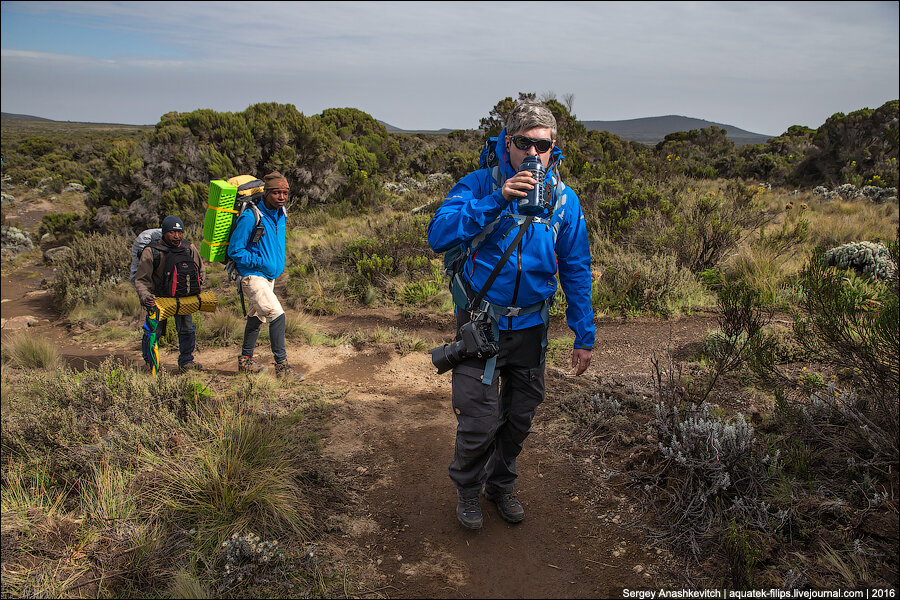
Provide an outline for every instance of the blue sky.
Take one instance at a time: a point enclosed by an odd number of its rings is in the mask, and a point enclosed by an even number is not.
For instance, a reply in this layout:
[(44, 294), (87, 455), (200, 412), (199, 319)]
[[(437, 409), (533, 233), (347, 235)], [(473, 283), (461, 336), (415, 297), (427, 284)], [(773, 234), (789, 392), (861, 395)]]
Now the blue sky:
[(778, 135), (794, 124), (818, 127), (832, 114), (879, 106), (900, 96), (899, 2), (132, 2), (2, 2), (0, 49), (2, 53), (2, 110), (60, 120), (153, 124), (166, 112), (209, 108), (219, 111), (240, 111), (257, 102), (289, 102), (309, 116), (331, 107), (352, 106), (402, 129), (475, 128), (498, 100), (521, 92), (574, 94), (574, 112), (580, 120), (614, 120), (677, 114), (728, 124), (759, 133)]

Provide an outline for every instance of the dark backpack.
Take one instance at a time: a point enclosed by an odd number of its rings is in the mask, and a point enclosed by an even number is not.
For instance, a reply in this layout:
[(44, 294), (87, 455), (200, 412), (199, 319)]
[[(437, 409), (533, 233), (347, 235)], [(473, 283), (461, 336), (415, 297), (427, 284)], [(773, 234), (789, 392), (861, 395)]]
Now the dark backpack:
[(155, 282), (155, 295), (162, 297), (175, 297), (179, 298), (198, 295), (201, 291), (200, 280), (200, 274), (191, 251), (191, 244), (184, 239), (178, 248), (169, 247), (162, 242), (153, 242), (150, 247), (154, 255), (154, 266), (159, 265), (160, 255), (165, 256), (162, 278)]

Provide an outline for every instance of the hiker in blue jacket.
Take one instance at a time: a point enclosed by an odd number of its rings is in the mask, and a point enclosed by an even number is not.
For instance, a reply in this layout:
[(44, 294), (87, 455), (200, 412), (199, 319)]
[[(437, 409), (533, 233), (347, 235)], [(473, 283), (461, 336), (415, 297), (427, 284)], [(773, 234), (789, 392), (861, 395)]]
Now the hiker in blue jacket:
[[(566, 320), (575, 335), (571, 363), (576, 375), (581, 375), (591, 362), (595, 331), (590, 299), (590, 246), (580, 202), (575, 192), (560, 181), (557, 166), (563, 155), (556, 145), (557, 125), (553, 114), (541, 103), (523, 102), (514, 107), (496, 144), (498, 166), (476, 170), (463, 178), (452, 188), (426, 229), (429, 243), (434, 252), (443, 253), (464, 243), (466, 250), (452, 285), (458, 328), (487, 314), (500, 347), (495, 358), (466, 357), (452, 368), (452, 405), (458, 422), (454, 456), (448, 472), (458, 491), (457, 517), (463, 526), (477, 530), (483, 523), (479, 493), (495, 503), (501, 517), (512, 524), (524, 520), (524, 510), (515, 493), (516, 460), (530, 431), (534, 413), (545, 396), (544, 371), (550, 304), (557, 288), (557, 274), (567, 301)], [(519, 203), (537, 183), (529, 170), (518, 170), (526, 156), (538, 156), (545, 169), (545, 208), (533, 222), (519, 215)], [(485, 293), (479, 306), (470, 306), (521, 229), (527, 228)]]
[(285, 340), (286, 321), (285, 312), (274, 291), (275, 282), (285, 268), (286, 213), (285, 204), (289, 197), (289, 186), (285, 177), (277, 171), (264, 176), (263, 201), (257, 205), (260, 214), (257, 225), (255, 210), (245, 210), (238, 217), (228, 245), (228, 255), (234, 260), (240, 280), (239, 284), (247, 305), (247, 317), (241, 354), (238, 360), (238, 372), (260, 373), (267, 368), (252, 359), (262, 323), (269, 323), (270, 342), (275, 362), (275, 375), (300, 381), (305, 377), (288, 365)]

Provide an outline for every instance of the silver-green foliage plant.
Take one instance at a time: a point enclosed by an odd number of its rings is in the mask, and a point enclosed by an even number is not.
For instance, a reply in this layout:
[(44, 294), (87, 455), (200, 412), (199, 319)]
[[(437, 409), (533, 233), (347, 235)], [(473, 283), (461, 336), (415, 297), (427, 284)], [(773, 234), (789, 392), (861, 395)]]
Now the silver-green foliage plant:
[(266, 571), (271, 571), (282, 566), (286, 555), (280, 550), (278, 540), (263, 540), (256, 534), (252, 532), (244, 535), (239, 535), (235, 533), (228, 539), (222, 543), (222, 557), (225, 563), (221, 589), (228, 589), (240, 584), (252, 583)]
[(755, 529), (771, 532), (779, 528), (788, 517), (785, 511), (775, 510), (763, 500), (764, 486), (772, 470), (777, 468), (779, 454), (759, 456), (755, 448), (755, 436), (753, 428), (740, 413), (732, 420), (712, 415), (706, 402), (683, 412), (675, 404), (662, 400), (657, 404), (655, 425), (661, 459), (658, 465), (654, 483), (645, 485), (644, 490), (652, 496), (662, 493), (665, 505), (660, 508), (659, 519), (665, 530), (662, 535), (676, 545), (691, 549), (695, 557), (699, 556), (703, 543), (734, 520)]
[(825, 254), (828, 266), (837, 266), (843, 268), (850, 268), (880, 280), (892, 279), (897, 274), (897, 266), (891, 258), (888, 248), (882, 244), (866, 241), (850, 243), (830, 249)]
[(2, 247), (2, 254), (4, 257), (13, 256), (19, 253), (31, 250), (34, 246), (32, 239), (27, 233), (16, 227), (3, 225), (0, 231), (0, 247)]

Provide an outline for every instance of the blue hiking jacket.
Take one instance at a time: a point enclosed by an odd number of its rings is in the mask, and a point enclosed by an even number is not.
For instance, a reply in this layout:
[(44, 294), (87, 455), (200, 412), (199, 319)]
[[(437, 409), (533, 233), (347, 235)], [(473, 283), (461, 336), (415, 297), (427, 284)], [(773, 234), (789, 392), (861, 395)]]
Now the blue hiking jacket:
[(257, 275), (272, 280), (277, 279), (283, 272), (285, 265), (286, 214), (284, 208), (273, 210), (267, 208), (264, 201), (260, 201), (257, 206), (261, 214), (261, 222), (265, 232), (257, 243), (249, 243), (255, 224), (255, 216), (251, 209), (245, 210), (239, 215), (229, 241), (228, 254), (235, 262), (238, 273), (242, 276)]
[[(566, 312), (567, 323), (575, 334), (574, 348), (592, 349), (595, 337), (594, 319), (590, 301), (591, 282), (589, 241), (579, 198), (572, 189), (564, 184), (554, 187), (557, 180), (552, 165), (563, 159), (560, 150), (554, 147), (545, 185), (554, 190), (554, 211), (548, 225), (533, 223), (487, 293), (486, 298), (491, 304), (525, 308), (553, 296), (557, 287), (556, 276), (557, 272), (568, 304)], [(464, 177), (452, 188), (428, 225), (427, 234), (429, 244), (436, 253), (443, 253), (461, 243), (468, 244), (499, 216), (516, 211), (516, 202), (507, 202), (500, 190), (505, 179), (515, 175), (516, 170), (510, 166), (504, 141), (506, 130), (500, 133), (497, 152), (501, 168), (501, 181), (494, 185), (490, 169), (480, 169)], [(467, 258), (463, 272), (466, 281), (477, 294), (518, 231), (514, 218), (504, 218)], [(500, 330), (518, 330), (544, 323), (540, 312), (520, 316), (499, 318)], [(552, 228), (558, 228), (555, 246)]]

